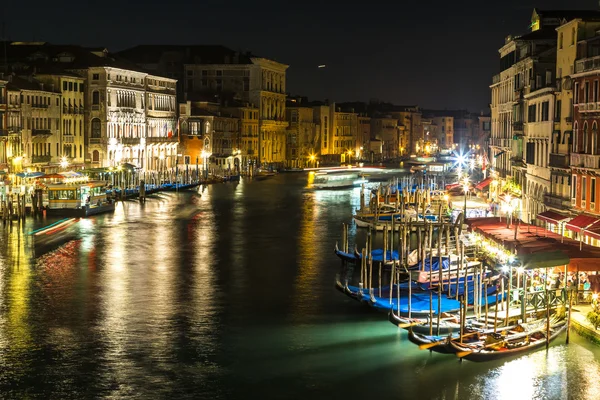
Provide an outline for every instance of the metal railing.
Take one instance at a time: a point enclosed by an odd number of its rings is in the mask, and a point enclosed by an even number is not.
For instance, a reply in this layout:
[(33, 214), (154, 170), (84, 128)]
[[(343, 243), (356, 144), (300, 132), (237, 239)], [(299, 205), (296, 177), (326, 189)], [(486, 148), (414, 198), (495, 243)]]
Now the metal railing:
[(33, 129), (32, 132), (32, 136), (50, 135), (51, 135), (51, 130), (49, 129)]
[(32, 156), (32, 163), (43, 163), (50, 162), (51, 160), (51, 156), (49, 155), (36, 155)]
[(592, 169), (600, 169), (600, 155), (580, 154), (575, 153), (571, 153), (570, 158), (570, 165), (576, 167), (580, 167)]
[(600, 56), (595, 56), (576, 61), (575, 66), (575, 73), (577, 73), (599, 69), (600, 69)]

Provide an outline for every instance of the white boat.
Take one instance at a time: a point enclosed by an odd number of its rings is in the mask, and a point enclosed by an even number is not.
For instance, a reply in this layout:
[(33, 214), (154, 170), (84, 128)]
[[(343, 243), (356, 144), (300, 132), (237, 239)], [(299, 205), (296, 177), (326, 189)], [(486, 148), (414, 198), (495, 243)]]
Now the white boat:
[(354, 187), (369, 182), (363, 178), (360, 172), (352, 171), (346, 171), (325, 172), (315, 172), (311, 187), (315, 189), (337, 189)]
[(107, 199), (106, 189), (107, 183), (104, 181), (84, 181), (80, 182), (65, 182), (45, 185), (45, 191), (46, 191), (44, 204), (49, 215), (76, 217), (84, 217), (96, 214), (108, 212), (113, 212), (115, 208), (114, 202)]

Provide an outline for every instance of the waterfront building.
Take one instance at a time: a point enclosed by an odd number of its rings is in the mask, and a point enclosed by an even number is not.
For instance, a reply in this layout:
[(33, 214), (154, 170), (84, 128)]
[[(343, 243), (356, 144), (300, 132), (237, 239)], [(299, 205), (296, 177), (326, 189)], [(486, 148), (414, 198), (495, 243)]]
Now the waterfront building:
[(239, 139), (234, 148), (234, 152), (241, 151), (241, 163), (243, 170), (256, 167), (258, 163), (259, 129), (259, 109), (253, 106), (249, 103), (240, 103), (229, 107), (222, 107), (223, 111), (239, 120), (238, 124), (239, 128), (238, 137)]
[(0, 168), (4, 170), (8, 170), (8, 154), (9, 132), (8, 128), (10, 123), (8, 107), (9, 101), (7, 87), (8, 81), (3, 79), (3, 75), (0, 75)]
[[(127, 163), (142, 170), (173, 167), (177, 161), (176, 112), (176, 91), (174, 79), (153, 75), (133, 64), (124, 60), (102, 48), (90, 49), (78, 46), (56, 45), (43, 42), (10, 42), (5, 45), (7, 62), (13, 70), (30, 75), (35, 71), (53, 83), (47, 76), (59, 71), (65, 75), (60, 79), (61, 87), (54, 87), (60, 97), (65, 92), (66, 107), (69, 112), (69, 100), (73, 101), (71, 111), (75, 110), (74, 100), (77, 105), (77, 114), (72, 112), (62, 117), (63, 104), (61, 100), (57, 110), (58, 126), (64, 120), (65, 128), (55, 128), (65, 132), (65, 146), (72, 156), (81, 159), (80, 142), (73, 136), (73, 143), (69, 143), (71, 134), (75, 135), (75, 125), (79, 130), (81, 89), (81, 80), (67, 77), (62, 71), (74, 73), (83, 79), (83, 158), (86, 164), (96, 167), (112, 167), (122, 163)], [(46, 147), (46, 153), (37, 153), (36, 159), (54, 157), (56, 152), (63, 154), (62, 133), (57, 140), (59, 151), (54, 151), (54, 142), (51, 155)], [(33, 157), (25, 145), (23, 162), (32, 162), (26, 155)], [(69, 82), (77, 83), (79, 91), (69, 90)], [(29, 106), (22, 101), (22, 113), (28, 113)], [(28, 137), (23, 126), (23, 145)], [(62, 90), (63, 81), (67, 82), (67, 92)], [(68, 123), (75, 124), (69, 131)], [(42, 140), (40, 135), (35, 141)]]
[(551, 187), (544, 199), (544, 203), (548, 209), (561, 212), (567, 212), (571, 207), (571, 179), (570, 158), (573, 142), (573, 81), (572, 76), (575, 71), (575, 60), (581, 57), (579, 42), (596, 35), (596, 30), (600, 29), (600, 19), (587, 15), (584, 19), (576, 18), (564, 23), (556, 28), (558, 37), (557, 44), (555, 109), (554, 118), (554, 130), (550, 152), (549, 166), (551, 174)]
[(524, 151), (526, 165), (525, 172), (525, 190), (523, 194), (523, 220), (530, 223), (537, 214), (545, 211), (544, 197), (550, 190), (550, 179), (549, 156), (554, 124), (553, 120), (555, 99), (552, 75), (546, 82), (547, 86), (534, 91), (524, 96), (524, 103), (527, 110), (527, 121), (524, 125), (524, 137), (526, 144)]
[(416, 154), (417, 150), (417, 145), (422, 138), (423, 134), (423, 127), (421, 122), (422, 112), (418, 106), (392, 106), (392, 109), (389, 113), (390, 116), (397, 119), (400, 133), (398, 143), (400, 156), (405, 155)]
[(398, 158), (401, 152), (400, 149), (402, 147), (401, 140), (401, 132), (406, 131), (400, 128), (398, 119), (390, 115), (380, 114), (376, 114), (371, 117), (371, 131), (372, 137), (381, 142), (381, 152), (383, 160), (390, 160)]
[(179, 105), (180, 118), (179, 120), (181, 132), (183, 165), (198, 164), (202, 170), (209, 170), (221, 175), (226, 171), (242, 171), (242, 158), (239, 148), (239, 118), (222, 112), (219, 104), (205, 101), (188, 102)]
[[(447, 116), (437, 116), (432, 118), (432, 124), (436, 126), (437, 139), (438, 147), (442, 149), (451, 149), (454, 144), (454, 127), (455, 121), (453, 116), (445, 115)], [(423, 149), (426, 145), (433, 138), (428, 138), (426, 134), (424, 137)]]
[(371, 118), (364, 112), (362, 112), (357, 115), (357, 120), (358, 126), (356, 142), (357, 154), (357, 159), (362, 160), (370, 158), (370, 154), (371, 126)]
[(573, 77), (573, 101), (574, 109), (573, 114), (574, 118), (573, 127), (574, 132), (572, 152), (570, 156), (571, 178), (571, 198), (573, 211), (600, 214), (600, 201), (598, 201), (598, 174), (600, 170), (600, 141), (598, 135), (598, 127), (600, 123), (600, 91), (599, 87), (600, 75), (600, 56), (597, 56), (600, 45), (600, 35), (596, 35), (578, 42), (580, 58), (576, 62)]
[(7, 100), (6, 109), (6, 124), (7, 134), (4, 152), (5, 151), (7, 167), (11, 172), (21, 172), (23, 164), (23, 148), (21, 138), (22, 125), (25, 121), (21, 117), (21, 104), (22, 100), (20, 89), (10, 84), (9, 77), (6, 77), (6, 87)]
[(36, 79), (52, 90), (60, 92), (61, 96), (61, 110), (59, 123), (60, 133), (60, 158), (68, 160), (70, 167), (83, 167), (85, 160), (84, 137), (84, 118), (85, 106), (84, 79), (79, 75), (65, 71), (54, 73), (42, 73), (34, 75)]
[(286, 147), (288, 153), (287, 156), (288, 164), (292, 167), (303, 167), (312, 166), (312, 158), (316, 157), (320, 149), (317, 132), (317, 125), (314, 119), (314, 110), (309, 104), (303, 104), (297, 100), (288, 102), (286, 109), (286, 119), (288, 122), (287, 146)]
[(120, 55), (145, 68), (158, 73), (170, 73), (183, 79), (184, 99), (192, 99), (193, 94), (201, 93), (220, 96), (224, 94), (233, 95), (235, 99), (249, 104), (259, 109), (259, 121), (258, 152), (257, 159), (262, 163), (284, 163), (286, 155), (286, 133), (287, 123), (285, 119), (286, 89), (286, 75), (287, 65), (272, 60), (234, 51), (223, 46), (166, 46), (141, 45), (122, 51)]
[[(15, 169), (28, 168), (36, 169), (45, 172), (52, 172), (57, 170), (62, 156), (60, 124), (61, 108), (61, 94), (30, 76), (26, 78), (11, 75), (7, 84), (10, 95), (19, 97), (18, 106), (22, 123), (20, 134), (20, 142), (23, 150), (21, 155), (17, 155), (12, 159), (21, 165), (15, 165)], [(11, 107), (11, 112), (16, 114), (17, 108)]]
[[(493, 175), (500, 183), (496, 186), (502, 189), (492, 196), (496, 197), (504, 190), (513, 191), (518, 194), (523, 190), (527, 193), (536, 193), (535, 199), (544, 198), (544, 191), (551, 192), (549, 183), (539, 190), (540, 182), (534, 182), (532, 191), (527, 190), (527, 167), (524, 159), (527, 146), (531, 149), (546, 150), (547, 155), (551, 149), (549, 137), (531, 139), (531, 145), (525, 138), (524, 129), (530, 118), (534, 118), (531, 123), (540, 122), (541, 115), (536, 102), (535, 119), (532, 106), (531, 113), (525, 109), (526, 104), (525, 97), (545, 87), (553, 87), (556, 70), (557, 33), (556, 28), (567, 21), (579, 17), (592, 15), (597, 17), (600, 13), (586, 11), (534, 10), (531, 19), (530, 32), (520, 36), (508, 36), (503, 47), (499, 51), (501, 59), (501, 69), (499, 74), (495, 75), (491, 86), (492, 98), (491, 105), (492, 113), (491, 118), (490, 159), (492, 163)], [(548, 162), (542, 160), (540, 164), (547, 168)], [(522, 213), (520, 217), (525, 218), (526, 214)], [(548, 124), (543, 124), (546, 130)]]

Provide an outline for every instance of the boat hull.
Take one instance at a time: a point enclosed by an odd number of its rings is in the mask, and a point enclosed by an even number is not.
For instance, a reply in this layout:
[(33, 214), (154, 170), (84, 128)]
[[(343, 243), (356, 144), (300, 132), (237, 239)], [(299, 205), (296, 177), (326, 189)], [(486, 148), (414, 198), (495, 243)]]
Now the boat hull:
[(105, 213), (114, 212), (115, 208), (115, 203), (108, 203), (103, 205), (93, 207), (71, 208), (46, 208), (46, 215), (51, 216), (76, 217), (87, 217), (98, 214)]
[[(462, 346), (459, 344), (451, 342), (451, 346), (455, 348), (456, 352), (470, 351), (470, 353), (461, 357), (462, 358), (470, 361), (479, 362), (491, 361), (522, 354), (536, 350), (545, 346), (547, 341), (544, 339), (538, 339), (536, 342), (526, 345), (510, 349), (502, 350), (494, 350), (480, 349), (474, 350), (470, 347)], [(554, 326), (549, 341), (551, 342), (567, 329), (566, 321), (561, 323)]]

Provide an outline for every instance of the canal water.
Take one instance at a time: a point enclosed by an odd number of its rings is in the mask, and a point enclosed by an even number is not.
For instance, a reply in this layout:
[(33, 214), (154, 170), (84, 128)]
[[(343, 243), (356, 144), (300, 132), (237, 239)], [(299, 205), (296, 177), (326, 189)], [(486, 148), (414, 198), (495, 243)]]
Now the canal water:
[[(525, 356), (497, 362), (477, 364), (419, 350), (408, 341), (406, 333), (386, 321), (386, 316), (356, 303), (334, 289), (334, 280), (339, 264), (332, 250), (341, 237), (341, 221), (350, 221), (352, 210), (359, 204), (358, 191), (306, 191), (306, 174), (282, 174), (269, 180), (213, 185), (199, 192), (165, 193), (149, 198), (145, 205), (133, 201), (118, 204), (115, 214), (82, 220), (64, 230), (38, 237), (27, 233), (54, 221), (33, 221), (0, 230), (0, 398), (108, 398), (281, 399), (323, 398), (522, 399), (597, 399), (600, 395), (600, 350), (573, 333), (568, 347), (563, 336), (548, 351), (542, 350)], [(363, 242), (364, 233), (351, 229), (351, 244), (356, 233)]]

